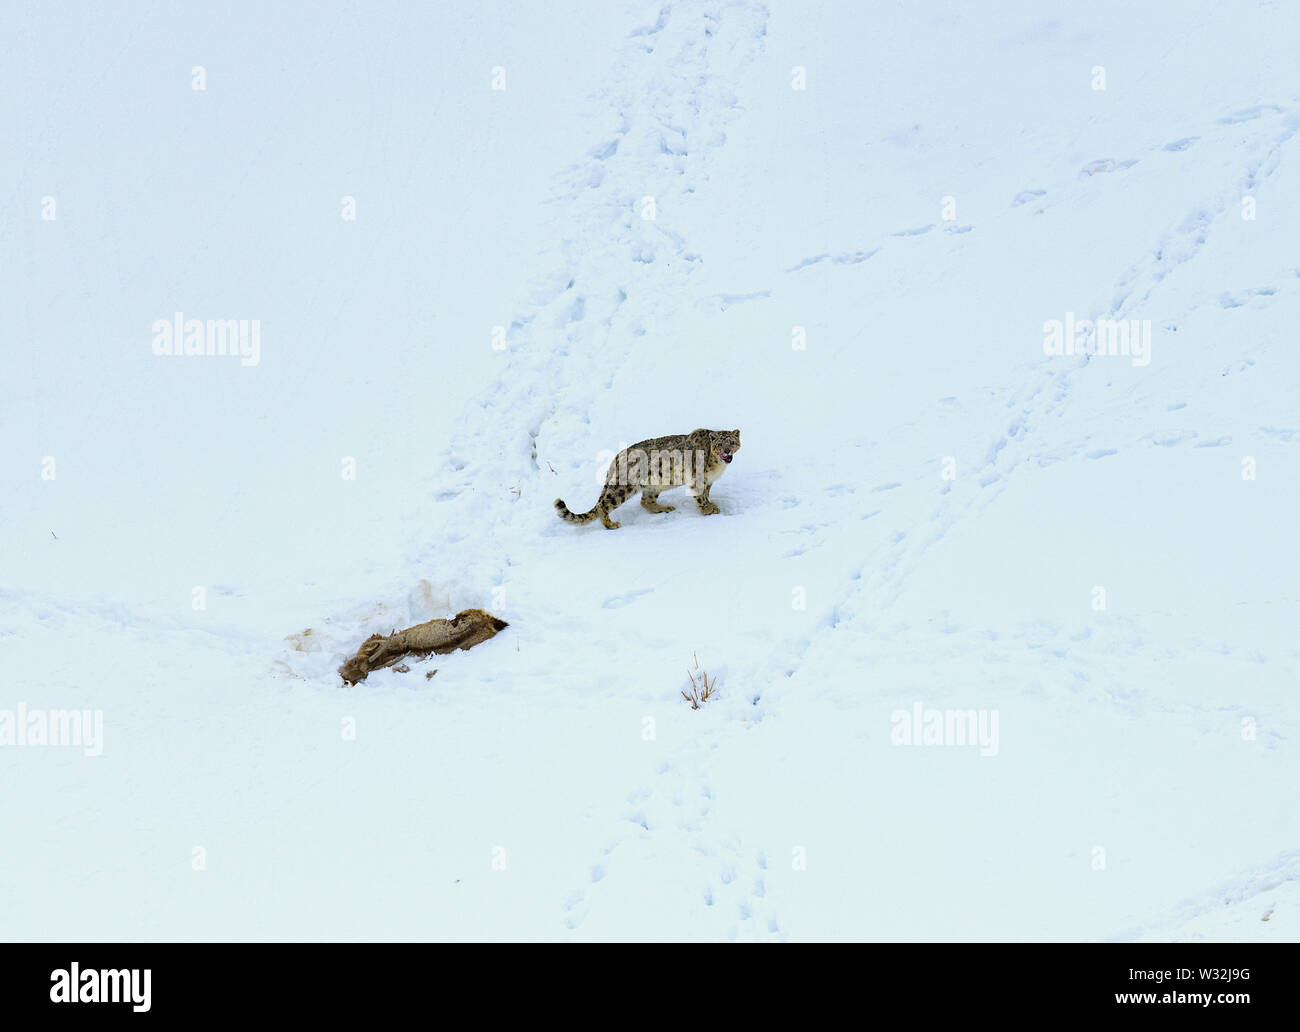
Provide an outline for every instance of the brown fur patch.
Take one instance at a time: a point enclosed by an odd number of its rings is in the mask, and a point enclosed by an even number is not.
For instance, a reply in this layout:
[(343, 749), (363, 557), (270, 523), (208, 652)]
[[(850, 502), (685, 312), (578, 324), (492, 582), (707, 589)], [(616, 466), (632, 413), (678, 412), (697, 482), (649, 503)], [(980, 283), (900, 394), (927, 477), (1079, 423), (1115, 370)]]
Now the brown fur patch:
[(364, 680), (371, 671), (396, 665), (408, 655), (422, 657), (432, 654), (445, 654), (461, 649), (468, 649), (491, 638), (509, 625), (480, 609), (463, 610), (450, 620), (434, 619), (386, 636), (374, 634), (363, 643), (355, 656), (341, 667), (339, 672), (346, 684), (353, 685)]

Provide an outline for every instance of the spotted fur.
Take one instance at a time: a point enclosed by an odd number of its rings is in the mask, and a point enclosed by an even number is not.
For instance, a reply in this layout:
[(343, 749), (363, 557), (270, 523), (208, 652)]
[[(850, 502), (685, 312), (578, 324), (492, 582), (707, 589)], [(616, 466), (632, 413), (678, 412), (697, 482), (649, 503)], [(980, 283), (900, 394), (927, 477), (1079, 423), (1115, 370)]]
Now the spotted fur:
[(560, 518), (571, 524), (584, 525), (599, 518), (606, 528), (616, 529), (621, 525), (610, 518), (614, 510), (639, 493), (642, 507), (656, 513), (673, 511), (674, 506), (658, 504), (658, 494), (683, 485), (694, 498), (702, 515), (712, 515), (721, 511), (709, 498), (710, 487), (722, 474), (740, 446), (739, 430), (721, 431), (698, 429), (689, 434), (664, 436), (640, 442), (620, 452), (607, 470), (603, 492), (592, 510), (578, 514), (571, 512), (562, 500), (556, 499), (554, 505)]

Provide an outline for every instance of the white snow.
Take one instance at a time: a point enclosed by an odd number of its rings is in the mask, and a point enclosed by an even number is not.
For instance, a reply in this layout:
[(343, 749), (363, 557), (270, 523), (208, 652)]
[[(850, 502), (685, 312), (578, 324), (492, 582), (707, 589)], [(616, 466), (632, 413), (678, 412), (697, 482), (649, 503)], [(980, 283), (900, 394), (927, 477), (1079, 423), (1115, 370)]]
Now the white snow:
[[(322, 5), (294, 13), (253, 3), (139, 11), (28, 3), (9, 14), (0, 45), (4, 404), (0, 408), (0, 649), (0, 935), (9, 939), (1295, 940), (1300, 937), (1297, 507), (1300, 278), (1300, 14), (1288, 3), (1100, 3), (572, 2), (554, 4)], [(722, 514), (704, 519), (680, 490), (666, 516), (625, 505), (619, 531), (561, 524), (551, 500), (589, 509), (611, 453), (632, 441), (704, 427), (741, 429), (743, 449), (711, 494)], [(344, 687), (335, 671), (367, 636), (469, 607), (489, 608), (511, 624), (492, 642)], [(260, 321), (260, 358), (154, 355), (153, 325), (176, 314)], [(1046, 322), (1149, 319), (1149, 356), (1044, 354)], [(25, 710), (102, 712), (103, 748), (5, 743), (4, 719)], [(915, 709), (978, 714), (992, 742), (898, 745), (900, 720)], [(696, 657), (720, 691), (696, 712), (680, 696)]]

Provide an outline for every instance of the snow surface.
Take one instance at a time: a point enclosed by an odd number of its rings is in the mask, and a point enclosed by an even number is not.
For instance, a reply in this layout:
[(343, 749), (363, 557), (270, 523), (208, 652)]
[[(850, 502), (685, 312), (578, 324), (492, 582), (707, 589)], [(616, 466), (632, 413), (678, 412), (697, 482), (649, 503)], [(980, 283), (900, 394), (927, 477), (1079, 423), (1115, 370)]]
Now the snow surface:
[[(1290, 2), (706, 3), (10, 5), (0, 39), (4, 406), (0, 407), (0, 639), (6, 672), (0, 708), (102, 710), (103, 755), (68, 746), (0, 745), (0, 935), (8, 939), (1294, 940), (1300, 937), (1297, 573), (1300, 263), (1300, 12)], [(631, 441), (700, 427), (741, 428), (743, 446), (702, 518), (678, 491), (666, 516), (626, 506), (617, 532), (561, 524), (551, 500), (588, 509), (610, 453)], [(366, 636), (474, 605), (511, 622), (493, 642), (344, 687), (335, 670)], [(152, 324), (179, 311), (198, 319), (260, 319), (261, 361), (154, 355)], [(1044, 323), (1068, 317), (1151, 320), (1151, 358), (1044, 354)], [(997, 746), (896, 744), (897, 713), (917, 706), (997, 716)], [(696, 712), (680, 698), (696, 656), (720, 691)]]

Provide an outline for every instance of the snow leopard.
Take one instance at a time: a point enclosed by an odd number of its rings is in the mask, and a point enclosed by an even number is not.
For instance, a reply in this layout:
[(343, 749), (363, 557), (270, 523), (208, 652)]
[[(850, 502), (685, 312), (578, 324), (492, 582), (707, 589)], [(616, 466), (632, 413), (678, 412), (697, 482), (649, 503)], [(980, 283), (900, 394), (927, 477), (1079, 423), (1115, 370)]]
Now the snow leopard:
[(700, 428), (686, 434), (670, 435), (642, 441), (621, 451), (610, 464), (601, 496), (592, 509), (584, 513), (572, 513), (561, 499), (555, 499), (554, 506), (560, 518), (571, 524), (584, 525), (598, 518), (607, 529), (617, 529), (621, 525), (610, 517), (614, 510), (639, 492), (642, 506), (651, 512), (660, 513), (673, 511), (675, 506), (658, 504), (658, 496), (663, 491), (684, 485), (695, 499), (702, 515), (718, 514), (721, 509), (709, 499), (710, 488), (732, 461), (740, 446), (740, 430), (720, 431)]

